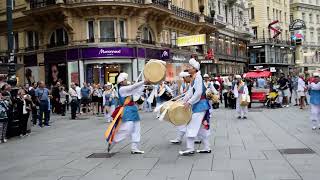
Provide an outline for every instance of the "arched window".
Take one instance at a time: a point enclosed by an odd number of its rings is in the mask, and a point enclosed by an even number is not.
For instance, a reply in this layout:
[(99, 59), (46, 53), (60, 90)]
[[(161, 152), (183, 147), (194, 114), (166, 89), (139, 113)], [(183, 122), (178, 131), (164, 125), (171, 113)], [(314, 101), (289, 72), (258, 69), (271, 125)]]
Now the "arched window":
[(53, 47), (67, 45), (68, 43), (68, 35), (65, 29), (61, 28), (56, 29), (51, 35), (50, 38), (49, 47)]
[(142, 43), (150, 44), (154, 44), (154, 41), (152, 32), (150, 28), (146, 27), (144, 27), (143, 30), (142, 39)]

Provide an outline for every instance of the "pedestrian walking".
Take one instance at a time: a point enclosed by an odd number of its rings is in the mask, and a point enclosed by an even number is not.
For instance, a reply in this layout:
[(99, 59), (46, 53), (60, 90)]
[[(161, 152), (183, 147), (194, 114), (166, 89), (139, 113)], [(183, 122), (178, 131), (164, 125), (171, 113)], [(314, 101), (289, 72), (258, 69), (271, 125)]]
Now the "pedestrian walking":
[(278, 81), (280, 93), (281, 93), (282, 101), (282, 106), (285, 107), (289, 107), (288, 101), (288, 97), (290, 93), (289, 88), (289, 82), (287, 78), (286, 78), (284, 73), (281, 73), (280, 78)]
[(63, 85), (62, 87), (61, 85), (59, 94), (60, 98), (60, 105), (61, 109), (60, 111), (62, 116), (65, 116), (66, 112), (67, 100), (68, 93), (65, 91), (65, 87)]

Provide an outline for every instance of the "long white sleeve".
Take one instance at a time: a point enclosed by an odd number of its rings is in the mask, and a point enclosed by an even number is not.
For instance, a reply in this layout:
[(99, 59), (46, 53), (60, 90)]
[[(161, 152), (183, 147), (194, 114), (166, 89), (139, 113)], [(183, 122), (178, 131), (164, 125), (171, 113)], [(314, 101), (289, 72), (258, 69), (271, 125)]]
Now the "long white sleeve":
[(192, 105), (200, 101), (202, 93), (203, 93), (203, 81), (200, 73), (199, 71), (196, 75), (196, 79), (195, 77), (193, 88), (190, 88), (188, 92), (192, 94), (189, 100), (188, 99), (188, 103)]
[(216, 90), (216, 89), (212, 83), (211, 82), (209, 86), (210, 88), (210, 92), (211, 92), (216, 95), (220, 93)]
[(143, 81), (136, 83), (132, 85), (126, 86), (121, 87), (119, 90), (119, 94), (123, 97), (125, 97), (138, 94), (142, 93), (143, 89), (144, 89), (143, 84), (144, 86), (144, 81)]

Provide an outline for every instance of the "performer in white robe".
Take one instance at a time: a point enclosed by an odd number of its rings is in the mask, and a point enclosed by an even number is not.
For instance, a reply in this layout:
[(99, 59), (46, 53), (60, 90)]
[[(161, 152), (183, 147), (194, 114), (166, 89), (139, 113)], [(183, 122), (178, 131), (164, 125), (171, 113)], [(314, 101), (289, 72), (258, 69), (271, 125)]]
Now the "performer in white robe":
[[(206, 93), (211, 93), (215, 95), (219, 95), (219, 93), (216, 89), (213, 84), (210, 80), (210, 78), (208, 74), (204, 74), (203, 76), (204, 82), (206, 89)], [(212, 107), (213, 102), (210, 100), (209, 99), (210, 111), (210, 117), (212, 117), (213, 111), (213, 105)]]
[(236, 75), (235, 77), (237, 81), (237, 82), (234, 87), (233, 92), (236, 99), (236, 111), (238, 114), (238, 119), (244, 118), (242, 119), (247, 119), (248, 107), (249, 106), (241, 106), (240, 104), (242, 95), (249, 95), (249, 92), (247, 87), (245, 83), (241, 80), (241, 76), (240, 75)]
[(310, 113), (310, 117), (312, 124), (312, 129), (314, 130), (318, 127), (320, 130), (320, 73), (315, 72), (313, 75), (314, 79), (313, 80), (308, 86), (310, 97), (310, 104), (311, 108)]
[(139, 82), (138, 82), (132, 85), (127, 85), (127, 82), (128, 74), (124, 73), (120, 73), (117, 80), (118, 85), (119, 101), (120, 105), (124, 104), (126, 98), (130, 96), (131, 98), (130, 103), (129, 103), (124, 107), (124, 111), (122, 117), (122, 122), (118, 131), (115, 136), (114, 140), (115, 144), (121, 141), (130, 136), (131, 138), (131, 153), (134, 154), (144, 154), (144, 151), (139, 150), (138, 145), (140, 142), (140, 119), (138, 111), (138, 107), (136, 105), (133, 101), (133, 96), (135, 95), (139, 95), (143, 92), (144, 88), (144, 84), (148, 84), (150, 82), (147, 80)]
[[(189, 62), (190, 66), (188, 70), (191, 75), (193, 79), (184, 99), (184, 107), (188, 108), (192, 107), (192, 118), (186, 128), (187, 145), (187, 149), (184, 151), (179, 151), (179, 154), (185, 156), (189, 155), (193, 155), (195, 152), (194, 144), (195, 138), (198, 134), (200, 129), (203, 128), (202, 122), (206, 114), (210, 107), (207, 100), (205, 96), (205, 88), (201, 74), (200, 70), (200, 66), (199, 62), (192, 58)], [(211, 153), (209, 145), (209, 138), (206, 136), (202, 136), (202, 140), (207, 150), (203, 151), (197, 151), (203, 153)]]
[[(183, 78), (183, 81), (180, 88), (180, 94), (186, 93), (189, 87), (189, 83), (191, 82), (191, 75), (187, 72), (184, 71), (179, 74), (179, 77)], [(184, 136), (186, 132), (186, 125), (182, 125), (180, 126), (176, 126), (177, 132), (177, 137), (174, 139), (169, 141), (173, 144), (179, 144), (181, 143)]]

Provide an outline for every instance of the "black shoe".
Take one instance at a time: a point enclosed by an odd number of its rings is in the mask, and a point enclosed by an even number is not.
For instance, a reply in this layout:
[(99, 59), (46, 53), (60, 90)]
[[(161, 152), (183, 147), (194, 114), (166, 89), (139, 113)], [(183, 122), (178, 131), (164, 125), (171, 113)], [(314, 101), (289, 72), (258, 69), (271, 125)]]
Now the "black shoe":
[(50, 127), (52, 125), (46, 124), (44, 126)]
[(293, 105), (296, 106), (298, 106), (298, 104)]
[(197, 150), (197, 153), (211, 153), (211, 150)]
[(241, 119), (241, 116), (238, 116), (237, 119)]
[(201, 140), (198, 140), (193, 142), (196, 144), (201, 144), (202, 143)]
[(138, 150), (133, 150), (132, 149), (131, 154), (144, 154), (144, 151)]
[(243, 119), (247, 119), (246, 115), (245, 117), (244, 115)]

